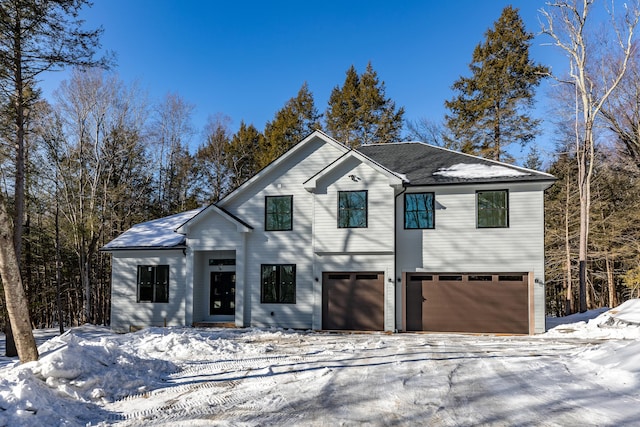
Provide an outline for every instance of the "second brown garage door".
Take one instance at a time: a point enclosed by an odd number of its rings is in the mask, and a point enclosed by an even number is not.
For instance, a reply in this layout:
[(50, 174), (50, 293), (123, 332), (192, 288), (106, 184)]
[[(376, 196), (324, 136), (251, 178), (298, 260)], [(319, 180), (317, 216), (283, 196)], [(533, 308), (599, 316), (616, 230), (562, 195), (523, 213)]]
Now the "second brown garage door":
[(376, 331), (384, 329), (384, 274), (380, 272), (334, 272), (330, 273), (323, 273), (322, 294), (322, 327), (326, 330), (349, 330)]
[(435, 274), (411, 273), (407, 275), (406, 294), (406, 330), (411, 331), (510, 333), (529, 334), (528, 283), (528, 274), (522, 273), (480, 274)]

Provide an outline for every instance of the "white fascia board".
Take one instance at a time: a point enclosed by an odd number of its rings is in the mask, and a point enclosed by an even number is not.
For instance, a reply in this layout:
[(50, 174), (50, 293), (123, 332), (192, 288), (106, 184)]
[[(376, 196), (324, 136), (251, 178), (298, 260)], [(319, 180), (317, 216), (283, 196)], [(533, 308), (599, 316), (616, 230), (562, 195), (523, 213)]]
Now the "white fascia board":
[(309, 179), (303, 185), (305, 189), (310, 192), (314, 192), (317, 186), (318, 181), (328, 175), (331, 171), (351, 158), (355, 158), (365, 164), (377, 171), (387, 176), (391, 187), (400, 188), (407, 180), (407, 178), (388, 169), (359, 152), (354, 150), (351, 150), (344, 155)]
[(252, 231), (252, 229), (224, 211), (214, 204), (211, 204), (201, 212), (190, 220), (178, 228), (175, 232), (182, 234), (187, 234), (190, 226), (197, 224), (198, 222), (212, 211), (218, 214), (233, 224), (235, 224), (238, 232), (248, 233)]

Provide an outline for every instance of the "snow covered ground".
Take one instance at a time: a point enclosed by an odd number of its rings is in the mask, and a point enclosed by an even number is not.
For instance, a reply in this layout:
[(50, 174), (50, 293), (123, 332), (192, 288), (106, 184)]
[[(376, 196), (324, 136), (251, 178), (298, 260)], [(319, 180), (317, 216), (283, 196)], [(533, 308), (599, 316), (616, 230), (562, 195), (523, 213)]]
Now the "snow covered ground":
[(102, 327), (83, 326), (56, 337), (56, 330), (37, 331), (41, 360), (20, 366), (15, 359), (0, 358), (0, 426), (164, 425), (169, 426), (337, 425), (528, 426), (640, 425), (640, 300), (631, 300), (612, 310), (587, 313), (557, 320), (549, 332), (536, 336), (494, 336), (439, 334), (344, 334), (252, 329), (153, 328), (119, 336)]

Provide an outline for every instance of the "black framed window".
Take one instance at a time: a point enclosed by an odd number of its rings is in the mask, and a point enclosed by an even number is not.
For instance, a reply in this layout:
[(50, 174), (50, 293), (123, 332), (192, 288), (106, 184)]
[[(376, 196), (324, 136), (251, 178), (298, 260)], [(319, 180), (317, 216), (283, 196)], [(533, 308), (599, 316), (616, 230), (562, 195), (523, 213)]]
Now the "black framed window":
[(280, 303), (291, 304), (295, 303), (296, 295), (296, 268), (295, 264), (261, 264), (261, 303)]
[(137, 296), (137, 302), (148, 302), (165, 303), (169, 302), (169, 265), (138, 265), (137, 285), (138, 289)]
[(285, 196), (265, 196), (265, 231), (281, 231), (292, 230), (293, 196), (289, 195)]
[(434, 229), (434, 214), (435, 200), (434, 193), (405, 193), (405, 217), (404, 225), (405, 229)]
[(498, 190), (496, 191), (477, 191), (476, 195), (477, 201), (477, 228), (507, 228), (509, 224), (508, 190)]
[(338, 228), (366, 228), (368, 215), (367, 210), (368, 196), (367, 191), (338, 191)]

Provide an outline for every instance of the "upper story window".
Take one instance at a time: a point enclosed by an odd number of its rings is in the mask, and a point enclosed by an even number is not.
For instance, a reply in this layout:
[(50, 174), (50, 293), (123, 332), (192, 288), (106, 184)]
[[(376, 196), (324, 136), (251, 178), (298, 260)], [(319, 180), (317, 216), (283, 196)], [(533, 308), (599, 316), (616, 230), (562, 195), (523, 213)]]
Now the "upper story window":
[(404, 225), (405, 229), (434, 229), (434, 212), (435, 200), (434, 193), (405, 193), (405, 214)]
[(367, 197), (368, 199), (367, 191), (338, 191), (338, 228), (367, 228)]
[(285, 196), (265, 196), (265, 231), (275, 231), (292, 230), (293, 196), (289, 195)]
[(169, 265), (159, 265), (155, 266), (149, 265), (138, 265), (138, 285), (137, 302), (152, 302), (167, 303), (169, 300)]
[(296, 269), (294, 264), (261, 264), (261, 303), (295, 303), (296, 293)]
[(476, 193), (477, 203), (477, 228), (506, 228), (509, 226), (508, 199), (508, 190), (498, 190), (496, 191), (479, 191)]

